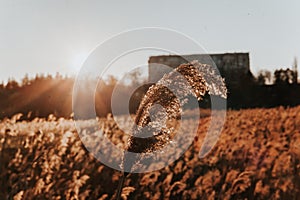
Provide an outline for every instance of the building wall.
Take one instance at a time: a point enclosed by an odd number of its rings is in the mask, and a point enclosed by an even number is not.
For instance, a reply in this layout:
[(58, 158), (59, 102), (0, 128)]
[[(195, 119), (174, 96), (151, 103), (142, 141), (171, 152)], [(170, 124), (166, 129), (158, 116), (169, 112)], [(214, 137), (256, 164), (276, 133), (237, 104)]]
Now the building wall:
[[(224, 54), (205, 54), (183, 55), (182, 56), (174, 55), (154, 56), (150, 57), (148, 62), (149, 64), (149, 80), (152, 82), (156, 82), (166, 73), (167, 73), (181, 64), (193, 61), (194, 60), (198, 60), (200, 63), (212, 65), (218, 68), (220, 74), (225, 80), (227, 84), (232, 85), (237, 85), (246, 77), (253, 79), (253, 76), (250, 70), (249, 53), (226, 53)], [(163, 70), (159, 67), (154, 67), (156, 63), (161, 64), (171, 67), (167, 70)]]

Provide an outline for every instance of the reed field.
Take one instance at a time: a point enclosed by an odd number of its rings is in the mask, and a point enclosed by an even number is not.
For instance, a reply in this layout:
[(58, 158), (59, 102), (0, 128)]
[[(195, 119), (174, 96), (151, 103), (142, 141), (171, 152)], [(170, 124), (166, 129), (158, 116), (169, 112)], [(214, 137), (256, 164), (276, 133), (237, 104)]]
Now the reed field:
[[(248, 109), (236, 111), (227, 111), (226, 121), (219, 139), (213, 149), (205, 158), (201, 159), (197, 156), (210, 121), (209, 115), (201, 117), (198, 131), (193, 143), (185, 153), (172, 164), (157, 171), (139, 174), (131, 174), (126, 178), (122, 192), (122, 199), (298, 199), (300, 194), (300, 107), (288, 108), (279, 107), (268, 109)], [(0, 124), (0, 199), (110, 199), (115, 198), (118, 183), (122, 173), (106, 166), (97, 161), (84, 147), (75, 128), (74, 121), (61, 118), (57, 119), (51, 115), (47, 119), (37, 118), (32, 121), (22, 121), (18, 120), (20, 116), (16, 115), (12, 118), (2, 120)], [(106, 119), (100, 118), (97, 122), (111, 141), (122, 147), (126, 137), (112, 119)], [(85, 120), (80, 123), (86, 127), (95, 122)]]

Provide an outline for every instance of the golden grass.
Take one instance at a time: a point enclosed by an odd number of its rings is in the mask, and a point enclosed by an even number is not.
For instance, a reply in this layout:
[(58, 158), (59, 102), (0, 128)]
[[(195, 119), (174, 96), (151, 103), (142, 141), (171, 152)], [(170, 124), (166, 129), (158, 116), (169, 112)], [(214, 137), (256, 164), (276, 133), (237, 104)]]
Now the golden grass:
[[(300, 193), (300, 107), (284, 109), (280, 107), (271, 109), (252, 109), (236, 111), (228, 111), (227, 118), (221, 135), (216, 145), (206, 158), (199, 159), (198, 154), (210, 120), (206, 117), (200, 119), (200, 126), (193, 144), (176, 162), (158, 171), (142, 174), (131, 174), (125, 181), (122, 197), (124, 199), (259, 199), (297, 199)], [(73, 121), (64, 119), (50, 120), (37, 119), (31, 122), (18, 122), (14, 119), (5, 119), (0, 124), (0, 199), (111, 199), (115, 194), (121, 173), (103, 165), (86, 151), (76, 132)], [(115, 144), (127, 140), (122, 132), (111, 121), (101, 119), (100, 123)], [(92, 122), (82, 122), (86, 127)], [(119, 147), (125, 147), (122, 143)]]

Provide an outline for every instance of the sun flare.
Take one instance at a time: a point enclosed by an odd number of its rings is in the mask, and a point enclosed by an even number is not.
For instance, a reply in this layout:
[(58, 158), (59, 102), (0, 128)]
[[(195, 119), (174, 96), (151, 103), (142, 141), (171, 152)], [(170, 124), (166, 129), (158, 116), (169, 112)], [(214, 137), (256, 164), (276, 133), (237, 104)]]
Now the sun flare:
[(78, 53), (74, 55), (71, 59), (70, 68), (73, 72), (79, 72), (84, 62), (87, 58), (88, 57), (88, 53), (86, 52), (81, 52), (83, 53)]

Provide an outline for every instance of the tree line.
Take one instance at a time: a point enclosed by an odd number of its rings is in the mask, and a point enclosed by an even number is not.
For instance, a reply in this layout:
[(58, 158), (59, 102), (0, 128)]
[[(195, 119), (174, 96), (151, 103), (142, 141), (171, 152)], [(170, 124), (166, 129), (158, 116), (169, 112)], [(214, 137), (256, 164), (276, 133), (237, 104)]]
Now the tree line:
[[(54, 76), (41, 74), (37, 75), (33, 78), (29, 78), (27, 75), (19, 82), (13, 79), (8, 80), (6, 84), (0, 84), (0, 119), (7, 117), (11, 117), (15, 114), (19, 113), (23, 113), (23, 119), (32, 119), (36, 117), (47, 117), (51, 114), (58, 117), (63, 117), (67, 118), (72, 117), (72, 94), (75, 78), (71, 77), (63, 76), (58, 73)], [(261, 71), (254, 81), (246, 81), (236, 86), (228, 85), (228, 97), (227, 104), (228, 108), (235, 109), (257, 107), (272, 107), (281, 105), (286, 106), (294, 106), (300, 104), (300, 86), (297, 82), (297, 74), (294, 70), (286, 69), (280, 69), (275, 71), (273, 77), (269, 71)], [(128, 109), (133, 115), (138, 107), (140, 102), (147, 90), (151, 85), (139, 80), (140, 74), (135, 72), (129, 76), (129, 82), (119, 82), (119, 92), (115, 98), (121, 100), (116, 106), (119, 114), (126, 113)], [(97, 84), (96, 91), (91, 91), (94, 87), (90, 85), (83, 86), (82, 95), (82, 99), (80, 99), (80, 105), (84, 108), (86, 95), (95, 94), (95, 109), (96, 113), (99, 117), (103, 117), (112, 112), (111, 103), (112, 94), (117, 83), (118, 79), (112, 76), (105, 79), (97, 80), (92, 84)], [(117, 106), (123, 104), (123, 96), (132, 92), (133, 88), (138, 88), (132, 95), (128, 106)], [(205, 99), (199, 103), (201, 107), (210, 107), (210, 98), (207, 94)]]
[[(69, 118), (73, 116), (72, 109), (72, 94), (75, 77), (71, 77), (63, 76), (57, 73), (55, 76), (49, 75), (42, 75), (44, 74), (37, 75), (33, 78), (29, 78), (27, 75), (19, 82), (13, 79), (9, 79), (7, 83), (0, 84), (0, 119), (7, 117), (11, 117), (18, 113), (22, 113), (23, 115), (22, 119), (26, 119), (30, 120), (36, 117), (42, 117), (47, 118), (50, 114), (59, 117)], [(86, 82), (87, 85), (83, 85), (81, 104), (80, 106), (84, 106), (86, 102), (84, 96), (95, 93), (95, 106), (96, 112), (99, 117), (104, 117), (109, 113), (111, 113), (111, 96), (118, 81), (116, 77), (110, 76), (105, 79), (97, 80), (93, 82)], [(135, 77), (140, 75), (136, 73), (131, 75), (129, 83), (120, 83), (122, 93), (115, 98), (122, 100), (121, 94), (125, 94), (129, 91), (132, 91), (133, 87), (138, 89), (133, 96), (130, 103), (129, 108), (133, 114), (137, 108), (139, 100), (142, 96), (142, 94), (146, 92), (147, 86), (137, 87), (137, 84), (144, 84)], [(93, 85), (90, 84), (97, 84), (96, 91), (92, 91)], [(119, 113), (125, 113), (124, 107), (123, 110), (119, 110)]]

